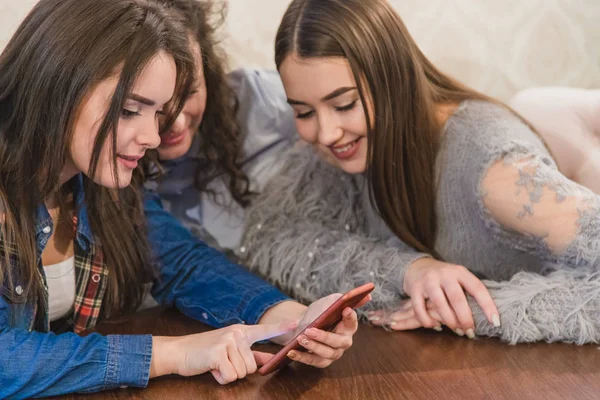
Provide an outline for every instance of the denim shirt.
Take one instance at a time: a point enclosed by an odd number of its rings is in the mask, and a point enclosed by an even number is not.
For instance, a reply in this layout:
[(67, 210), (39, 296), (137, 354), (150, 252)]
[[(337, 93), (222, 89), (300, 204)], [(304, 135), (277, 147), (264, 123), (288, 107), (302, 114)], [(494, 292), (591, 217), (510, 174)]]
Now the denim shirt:
[[(57, 395), (73, 392), (92, 392), (126, 386), (144, 387), (148, 384), (152, 351), (152, 335), (108, 335), (92, 334), (82, 337), (72, 332), (57, 335), (49, 331), (32, 329), (32, 321), (39, 319), (34, 304), (12, 302), (4, 289), (0, 298), (0, 398), (24, 398)], [(158, 277), (153, 284), (151, 294), (161, 305), (174, 305), (185, 315), (215, 327), (221, 327), (236, 323), (256, 324), (269, 307), (289, 299), (269, 284), (230, 261), (223, 255), (195, 237), (164, 209), (158, 196), (148, 190), (144, 200), (144, 210), (147, 220), (149, 241), (158, 261)], [(75, 244), (85, 252), (96, 246), (83, 203), (83, 179), (80, 175), (74, 179), (73, 192), (76, 204), (80, 204)], [(39, 255), (43, 250), (52, 232), (52, 221), (43, 203), (37, 210), (36, 237)], [(47, 322), (47, 314), (40, 317)], [(16, 281), (15, 292), (20, 287)]]

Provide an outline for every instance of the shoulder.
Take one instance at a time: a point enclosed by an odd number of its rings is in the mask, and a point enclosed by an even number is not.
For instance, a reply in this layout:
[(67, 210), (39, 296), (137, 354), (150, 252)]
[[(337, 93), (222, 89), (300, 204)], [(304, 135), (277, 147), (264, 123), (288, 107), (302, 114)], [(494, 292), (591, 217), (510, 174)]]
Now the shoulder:
[(227, 80), (229, 85), (234, 91), (239, 102), (243, 102), (247, 100), (258, 100), (266, 104), (273, 103), (285, 103), (285, 93), (282, 82), (277, 71), (265, 69), (241, 68), (233, 71), (228, 75)]
[(448, 152), (449, 159), (463, 158), (471, 161), (475, 164), (488, 164), (496, 159), (500, 159), (510, 154), (517, 153), (529, 154), (534, 153), (545, 156), (549, 156), (549, 152), (540, 136), (533, 131), (529, 124), (506, 106), (483, 101), (473, 101), (469, 100), (462, 103), (460, 107), (448, 121), (445, 128), (442, 149)]

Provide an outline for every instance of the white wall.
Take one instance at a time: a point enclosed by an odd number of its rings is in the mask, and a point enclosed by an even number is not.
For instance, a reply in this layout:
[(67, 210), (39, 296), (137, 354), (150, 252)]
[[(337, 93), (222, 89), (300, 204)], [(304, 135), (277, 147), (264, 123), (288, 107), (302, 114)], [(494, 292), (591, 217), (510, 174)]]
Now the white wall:
[[(517, 90), (530, 86), (559, 85), (600, 88), (600, 0), (388, 0), (395, 6), (424, 52), (442, 69), (478, 89), (505, 100)], [(229, 0), (229, 16), (226, 27), (227, 45), (233, 67), (244, 65), (273, 67), (273, 40), (280, 19), (288, 3), (286, 0)], [(20, 21), (37, 0), (0, 0), (0, 48), (3, 48)]]

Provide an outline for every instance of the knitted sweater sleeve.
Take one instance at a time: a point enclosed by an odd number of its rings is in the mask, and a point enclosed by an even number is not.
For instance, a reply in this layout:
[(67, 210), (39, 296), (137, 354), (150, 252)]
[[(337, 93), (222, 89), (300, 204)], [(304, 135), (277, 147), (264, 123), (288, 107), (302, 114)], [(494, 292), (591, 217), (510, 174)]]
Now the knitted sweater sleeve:
[(502, 328), (490, 327), (476, 304), (472, 302), (479, 335), (499, 336), (510, 343), (538, 341), (542, 340), (574, 342), (579, 344), (600, 342), (600, 196), (568, 179), (559, 172), (555, 163), (547, 154), (516, 143), (509, 143), (484, 172), (481, 182), (481, 207), (483, 222), (494, 232), (496, 239), (535, 255), (545, 262), (547, 269), (543, 274), (519, 272), (508, 281), (500, 282), (485, 282), (496, 303), (502, 319)]
[(376, 286), (372, 300), (365, 309), (392, 309), (402, 300), (404, 271), (413, 261), (429, 255), (417, 252), (394, 238), (393, 243), (367, 236), (362, 230), (363, 214), (359, 190), (354, 180), (348, 175), (324, 162), (309, 148), (295, 149), (285, 155), (286, 163), (280, 172), (254, 201), (248, 212), (246, 232), (244, 237), (241, 257), (246, 265), (294, 297), (308, 303), (331, 293), (343, 292), (367, 282), (373, 282)]

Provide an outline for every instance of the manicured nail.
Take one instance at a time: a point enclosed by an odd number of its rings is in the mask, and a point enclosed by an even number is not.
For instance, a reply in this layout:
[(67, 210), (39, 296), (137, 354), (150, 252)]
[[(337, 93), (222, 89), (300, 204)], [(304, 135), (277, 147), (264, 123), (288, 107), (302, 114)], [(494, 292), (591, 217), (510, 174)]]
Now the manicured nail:
[(307, 337), (305, 336), (300, 336), (299, 339), (300, 344), (304, 345), (302, 346), (306, 346), (310, 343)]
[(287, 356), (292, 359), (296, 358), (296, 353), (293, 351), (289, 351), (291, 352), (288, 352)]
[(439, 326), (435, 326), (433, 329), (436, 331), (441, 332), (443, 330), (441, 325), (437, 325)]
[(376, 316), (371, 316), (370, 318), (369, 316), (369, 321), (380, 321), (381, 319), (380, 317)]
[(495, 313), (492, 317), (492, 321), (494, 326), (496, 327), (500, 327), (501, 325), (499, 316), (496, 314)]
[(473, 329), (468, 329), (466, 332), (467, 337), (470, 339), (474, 339), (475, 337), (475, 335)]
[(463, 335), (464, 337), (464, 331), (462, 329), (458, 328), (455, 330), (454, 331), (457, 335), (462, 337)]
[(317, 335), (317, 333), (315, 329), (311, 328), (304, 332), (306, 336), (313, 338), (315, 338)]

